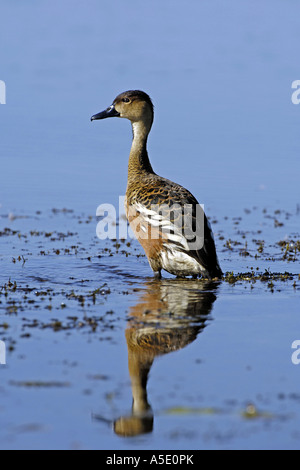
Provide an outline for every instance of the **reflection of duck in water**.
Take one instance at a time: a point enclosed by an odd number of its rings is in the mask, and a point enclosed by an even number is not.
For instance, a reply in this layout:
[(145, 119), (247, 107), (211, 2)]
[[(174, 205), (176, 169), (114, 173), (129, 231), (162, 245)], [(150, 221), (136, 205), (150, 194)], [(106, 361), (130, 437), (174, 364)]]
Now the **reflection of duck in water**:
[(114, 424), (114, 429), (117, 434), (123, 436), (133, 436), (153, 431), (153, 414), (147, 398), (147, 382), (149, 372), (155, 357), (180, 349), (191, 343), (204, 328), (208, 316), (216, 299), (215, 293), (218, 284), (211, 282), (199, 283), (199, 281), (166, 279), (162, 281), (152, 281), (146, 284), (147, 290), (142, 295), (139, 303), (131, 308), (129, 322), (125, 333), (128, 347), (128, 365), (132, 388), (133, 402), (131, 415), (120, 417)]
[(211, 278), (222, 278), (222, 273), (218, 260), (212, 230), (204, 213), (196, 199), (188, 190), (177, 184), (159, 176), (153, 170), (147, 152), (147, 142), (154, 118), (154, 109), (151, 99), (145, 92), (138, 90), (130, 90), (117, 96), (111, 105), (104, 111), (92, 116), (92, 121), (116, 116), (130, 120), (132, 125), (133, 139), (129, 158), (128, 173), (128, 180), (125, 205), (127, 218), (134, 232), (144, 249), (150, 265), (156, 276), (161, 277), (161, 271), (165, 270), (174, 275), (182, 277), (191, 276), (203, 276)]

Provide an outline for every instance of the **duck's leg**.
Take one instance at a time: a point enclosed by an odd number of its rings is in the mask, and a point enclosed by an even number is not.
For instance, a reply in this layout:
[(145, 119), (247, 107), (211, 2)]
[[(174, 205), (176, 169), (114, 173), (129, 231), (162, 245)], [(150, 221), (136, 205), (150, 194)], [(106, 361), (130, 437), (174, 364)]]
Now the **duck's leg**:
[(154, 278), (157, 279), (161, 279), (162, 278), (161, 271), (161, 270), (154, 272)]

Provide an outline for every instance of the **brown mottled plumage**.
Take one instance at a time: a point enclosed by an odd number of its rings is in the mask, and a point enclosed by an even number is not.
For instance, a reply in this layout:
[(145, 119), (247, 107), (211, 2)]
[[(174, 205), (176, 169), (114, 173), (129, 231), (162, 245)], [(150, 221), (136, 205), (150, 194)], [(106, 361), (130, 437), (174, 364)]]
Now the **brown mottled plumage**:
[[(117, 96), (111, 106), (104, 111), (93, 116), (91, 120), (102, 119), (115, 116), (129, 119), (132, 125), (133, 137), (128, 166), (128, 179), (126, 195), (126, 214), (134, 233), (144, 249), (151, 267), (156, 275), (160, 276), (162, 269), (180, 277), (192, 275), (193, 277), (202, 276), (213, 278), (223, 276), (217, 257), (214, 240), (211, 229), (203, 210), (193, 195), (183, 187), (167, 179), (158, 176), (153, 170), (147, 153), (147, 139), (153, 123), (153, 105), (149, 96), (144, 92), (137, 90), (130, 90)], [(189, 210), (187, 217), (185, 208)]]

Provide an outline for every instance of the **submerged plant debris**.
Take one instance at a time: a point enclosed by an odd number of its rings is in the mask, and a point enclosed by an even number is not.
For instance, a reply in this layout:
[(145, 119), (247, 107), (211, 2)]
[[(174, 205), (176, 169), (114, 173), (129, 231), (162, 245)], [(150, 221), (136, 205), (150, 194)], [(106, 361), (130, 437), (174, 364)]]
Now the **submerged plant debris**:
[[(126, 355), (120, 348), (128, 347), (129, 373), (138, 368), (137, 379), (131, 376), (132, 382), (143, 388), (149, 379), (147, 374), (156, 357), (185, 350), (212, 321), (211, 313), (217, 299), (241, 299), (244, 292), (248, 298), (272, 298), (298, 295), (300, 288), (300, 237), (297, 230), (299, 214), (290, 214), (282, 211), (275, 213), (248, 208), (241, 216), (211, 219), (220, 261), (224, 274), (222, 280), (194, 279), (177, 279), (166, 273), (161, 281), (154, 280), (144, 253), (136, 240), (128, 239), (99, 240), (96, 236), (97, 218), (86, 214), (78, 214), (71, 209), (54, 209), (49, 212), (37, 211), (33, 214), (10, 215), (2, 214), (0, 218), (0, 260), (2, 268), (0, 274), (0, 340), (5, 343), (7, 361), (24, 363), (28, 356), (37, 363), (35, 369), (28, 365), (27, 374), (13, 372), (0, 387), (6, 394), (25, 393), (41, 397), (45, 394), (72, 394), (77, 387), (82, 388), (80, 394), (86, 400), (103, 391), (102, 409), (92, 413), (92, 422), (106, 430), (108, 423), (119, 436), (131, 436), (153, 431), (153, 416), (150, 408), (145, 418), (138, 419), (130, 413), (116, 418), (116, 404), (130, 386), (126, 370), (127, 385), (118, 382), (119, 367), (106, 369), (108, 349), (116, 347), (119, 355), (115, 361), (117, 365)], [(227, 397), (217, 403), (212, 397), (203, 403), (201, 395), (190, 400), (188, 389), (180, 399), (181, 378), (156, 416), (167, 417), (170, 421), (195, 419), (198, 427), (200, 420), (231, 420), (235, 422), (260, 425), (286, 422), (289, 418), (288, 412), (279, 412), (282, 403), (291, 407), (300, 400), (282, 390), (279, 397), (273, 398), (271, 408), (265, 395), (251, 395), (249, 403)], [(173, 442), (196, 438), (198, 432), (179, 428), (170, 429), (169, 438)], [(224, 435), (212, 429), (202, 438), (216, 441), (236, 439), (239, 434), (237, 430), (226, 430)], [(96, 342), (103, 352), (95, 359), (100, 368), (89, 369), (90, 358), (82, 365), (81, 354), (86, 355)], [(18, 429), (44, 429), (44, 423), (18, 423)], [(201, 357), (194, 362), (201, 372), (203, 364)], [(62, 357), (56, 357), (56, 345), (64, 352)], [(162, 399), (159, 391), (158, 396), (152, 395), (159, 405)], [(178, 372), (176, 368), (168, 380), (173, 380)], [(253, 364), (250, 360), (246, 370), (252, 371)], [(148, 396), (145, 387), (139, 394)]]
[[(31, 215), (1, 215), (0, 237), (3, 241), (0, 258), (3, 267), (0, 278), (0, 311), (2, 315), (0, 326), (0, 337), (5, 336), (10, 328), (10, 317), (18, 315), (22, 326), (22, 338), (30, 338), (32, 328), (51, 329), (55, 332), (76, 330), (80, 329), (95, 333), (113, 328), (118, 320), (116, 315), (105, 312), (106, 299), (116, 291), (115, 280), (118, 275), (128, 280), (140, 277), (138, 273), (130, 274), (130, 268), (138, 269), (139, 262), (146, 278), (152, 276), (144, 255), (136, 240), (98, 240), (95, 234), (96, 218), (86, 214), (77, 214), (71, 209), (54, 209), (48, 215), (38, 211)], [(233, 270), (225, 272), (222, 281), (230, 285), (244, 285), (254, 289), (260, 286), (267, 292), (281, 291), (287, 285), (298, 291), (300, 283), (300, 275), (297, 269), (300, 258), (300, 233), (287, 233), (284, 238), (276, 241), (278, 231), (293, 215), (280, 209), (271, 214), (264, 208), (261, 215), (256, 208), (245, 209), (246, 218), (255, 215), (261, 220), (256, 231), (243, 229), (243, 216), (230, 218), (225, 216), (223, 225), (216, 219), (212, 220), (213, 229), (218, 228), (216, 235), (218, 251), (222, 266), (229, 260)], [(269, 239), (261, 237), (265, 224), (268, 228), (272, 227), (272, 237)], [(93, 279), (80, 277), (82, 272), (93, 272)], [(101, 306), (101, 315), (94, 315), (94, 309)], [(94, 282), (97, 271), (101, 274), (99, 282)], [(125, 289), (122, 295), (127, 295), (131, 289)], [(249, 266), (248, 257), (254, 261)], [(247, 269), (239, 270), (241, 265)], [(246, 220), (245, 227), (250, 226)], [(278, 270), (282, 263), (282, 271)], [(276, 270), (271, 269), (276, 264)], [(299, 217), (297, 213), (293, 217)]]

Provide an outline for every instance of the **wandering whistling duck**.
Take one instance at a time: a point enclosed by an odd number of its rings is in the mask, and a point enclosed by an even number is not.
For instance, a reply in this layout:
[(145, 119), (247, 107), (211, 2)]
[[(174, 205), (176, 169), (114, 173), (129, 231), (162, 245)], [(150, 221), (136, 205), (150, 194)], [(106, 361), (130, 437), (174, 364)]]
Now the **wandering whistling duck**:
[(154, 109), (151, 99), (145, 92), (137, 90), (131, 90), (122, 93), (116, 97), (112, 104), (104, 111), (92, 116), (91, 121), (111, 117), (118, 117), (130, 119), (132, 125), (133, 139), (129, 158), (127, 186), (125, 204), (126, 213), (130, 226), (144, 249), (150, 265), (156, 276), (161, 278), (161, 269), (179, 277), (191, 276), (195, 278), (199, 276), (211, 278), (220, 278), (222, 273), (218, 260), (212, 230), (201, 206), (193, 195), (183, 187), (167, 179), (158, 176), (153, 170), (147, 152), (147, 139), (152, 126), (154, 115)]

